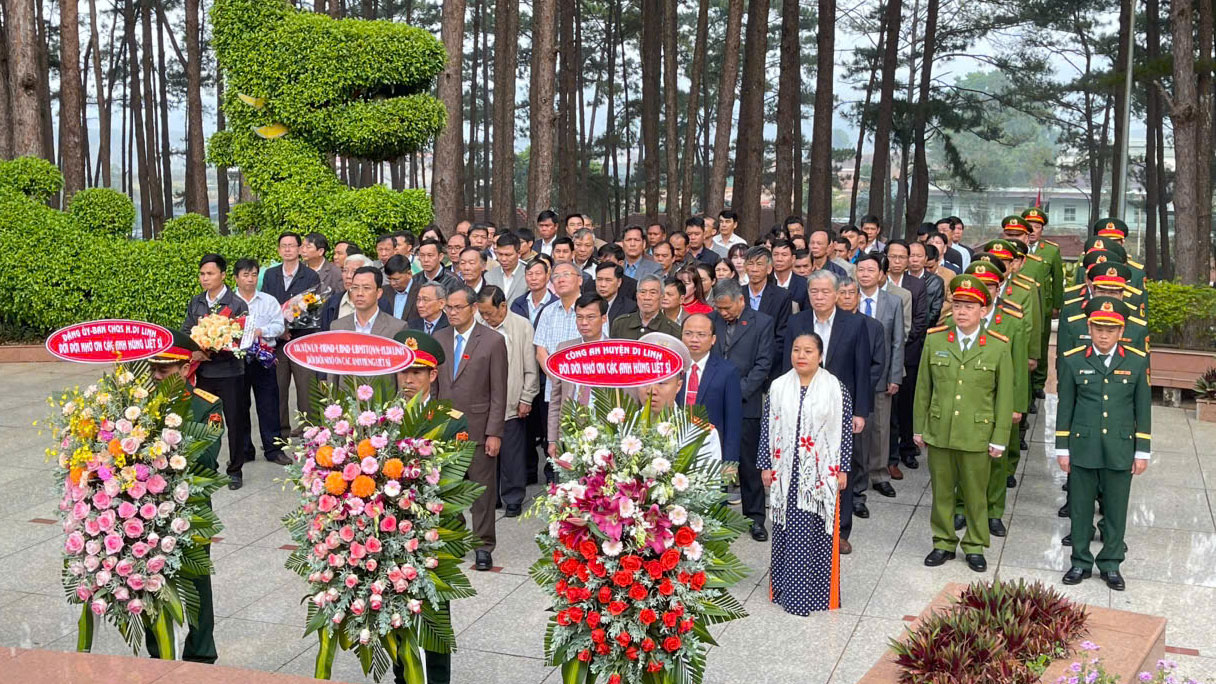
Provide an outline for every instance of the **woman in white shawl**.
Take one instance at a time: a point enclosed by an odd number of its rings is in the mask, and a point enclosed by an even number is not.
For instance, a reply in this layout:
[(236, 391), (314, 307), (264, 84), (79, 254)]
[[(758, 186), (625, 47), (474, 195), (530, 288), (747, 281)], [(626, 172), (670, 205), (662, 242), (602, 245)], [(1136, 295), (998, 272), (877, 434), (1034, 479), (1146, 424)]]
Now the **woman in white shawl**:
[(770, 598), (791, 614), (806, 615), (811, 611), (839, 609), (839, 559), (838, 492), (846, 486), (852, 451), (852, 401), (841, 382), (820, 365), (822, 341), (815, 333), (803, 333), (792, 342), (791, 370), (772, 382), (765, 404), (758, 457), (762, 480), (770, 491), (770, 515), (773, 525), (770, 583)]

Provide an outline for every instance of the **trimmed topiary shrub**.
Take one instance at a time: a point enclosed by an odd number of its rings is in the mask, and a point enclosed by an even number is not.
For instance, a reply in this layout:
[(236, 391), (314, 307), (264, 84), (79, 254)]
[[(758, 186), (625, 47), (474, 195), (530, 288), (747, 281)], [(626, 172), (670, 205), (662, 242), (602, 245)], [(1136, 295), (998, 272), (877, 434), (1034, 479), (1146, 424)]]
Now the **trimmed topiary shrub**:
[(0, 187), (5, 187), (39, 202), (44, 202), (62, 190), (64, 181), (62, 175), (53, 163), (39, 158), (31, 157), (22, 157), (8, 161), (0, 162)]
[(179, 217), (166, 221), (159, 238), (166, 242), (186, 242), (198, 238), (210, 238), (219, 235), (216, 225), (208, 218), (199, 214), (187, 213)]
[(135, 218), (135, 208), (130, 198), (121, 192), (108, 188), (88, 188), (78, 192), (70, 199), (68, 210), (72, 220), (78, 228), (93, 234), (110, 237), (128, 238), (132, 235)]

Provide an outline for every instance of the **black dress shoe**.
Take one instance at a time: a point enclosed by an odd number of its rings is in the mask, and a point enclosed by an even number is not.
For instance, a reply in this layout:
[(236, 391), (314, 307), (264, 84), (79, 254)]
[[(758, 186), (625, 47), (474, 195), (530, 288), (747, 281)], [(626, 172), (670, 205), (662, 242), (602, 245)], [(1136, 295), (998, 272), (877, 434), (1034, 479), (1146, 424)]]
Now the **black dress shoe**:
[(765, 542), (769, 540), (769, 535), (763, 524), (759, 524), (753, 523), (750, 529), (750, 534), (753, 540), (759, 542)]
[(479, 550), (475, 552), (475, 569), (478, 571), (488, 571), (492, 569), (492, 557), (489, 551)]
[(283, 466), (289, 465), (293, 463), (292, 459), (281, 451), (279, 451), (267, 456), (267, 460), (273, 463)]
[(1108, 572), (1104, 571), (1100, 571), (1100, 576), (1106, 583), (1109, 588), (1116, 591), (1123, 591), (1126, 587), (1125, 582), (1121, 575), (1118, 571), (1112, 571)]
[(1059, 508), (1057, 512), (1057, 517), (1064, 518), (1068, 518), (1070, 514), (1069, 511), (1069, 505), (1067, 502)]
[(957, 514), (956, 513), (953, 517), (954, 528), (956, 531), (964, 529), (966, 526), (966, 521), (965, 516)]
[(1029, 446), (1027, 441), (1023, 436), (1020, 440), (1019, 445), (1021, 452), (1025, 452), (1029, 451)]
[(990, 534), (999, 537), (1005, 537), (1007, 533), (1006, 527), (1004, 525), (1002, 520), (998, 518), (999, 519), (989, 519), (988, 523)]
[(1038, 412), (1037, 402), (1034, 402), (1029, 405), (1028, 413), (1033, 414), (1037, 414)]
[(505, 505), (505, 511), (504, 516), (508, 518), (512, 518), (520, 516), (522, 511), (522, 505)]
[(238, 473), (239, 474), (228, 474), (230, 481), (228, 485), (228, 489), (233, 490), (238, 490), (243, 487), (243, 482), (242, 475)]
[(1039, 389), (1034, 391), (1034, 397), (1037, 399), (1044, 399), (1046, 395), (1044, 389)]
[(867, 506), (863, 503), (864, 504), (855, 504), (853, 507), (853, 515), (857, 517), (865, 519), (870, 517), (870, 512)]
[(1061, 491), (1066, 492), (1070, 491), (1069, 490), (1069, 485), (1067, 481), (1067, 479), (1063, 485), (1062, 484)]
[(914, 470), (920, 468), (916, 456), (907, 456), (902, 459), (903, 465), (909, 469)]
[(1066, 585), (1077, 585), (1082, 581), (1091, 577), (1093, 572), (1089, 569), (1082, 569), (1074, 566), (1069, 569), (1062, 578), (1062, 583)]
[(1016, 476), (1012, 475), (1008, 475), (1006, 481), (1006, 488), (1015, 488), (1017, 485), (1017, 481)]
[(954, 560), (956, 556), (955, 552), (935, 549), (928, 554), (924, 560), (924, 565), (931, 567), (941, 566), (948, 561)]
[(965, 557), (967, 565), (973, 571), (983, 573), (987, 568), (986, 560), (982, 554), (966, 554)]
[(896, 492), (893, 487), (889, 482), (881, 482), (873, 485), (873, 489), (882, 495), (886, 497), (892, 498), (896, 496)]
[(1071, 534), (1069, 533), (1062, 538), (1061, 543), (1062, 546), (1071, 547), (1072, 543)]

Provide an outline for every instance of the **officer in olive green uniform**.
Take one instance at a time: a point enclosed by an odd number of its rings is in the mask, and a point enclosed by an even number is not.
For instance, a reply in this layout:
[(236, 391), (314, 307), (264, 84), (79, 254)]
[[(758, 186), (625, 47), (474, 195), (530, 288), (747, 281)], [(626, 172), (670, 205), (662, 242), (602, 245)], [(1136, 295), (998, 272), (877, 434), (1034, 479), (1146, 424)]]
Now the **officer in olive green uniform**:
[(1067, 301), (1061, 312), (1057, 333), (1057, 366), (1060, 355), (1079, 344), (1089, 343), (1087, 317), (1084, 312), (1084, 306), (1092, 296), (1106, 296), (1121, 300), (1125, 308), (1126, 324), (1120, 342), (1145, 351), (1150, 351), (1150, 341), (1146, 321), (1138, 315), (1138, 310), (1127, 299), (1127, 280), (1130, 276), (1130, 270), (1125, 264), (1108, 261), (1092, 264), (1087, 270), (1086, 286), (1076, 286), (1075, 297)]
[[(218, 657), (214, 637), (214, 609), (210, 575), (192, 580), (199, 597), (200, 604), (196, 624), (190, 624), (182, 652), (182, 660), (214, 664)], [(218, 458), (221, 448), (224, 426), (222, 401), (215, 395), (197, 388), (190, 388), (190, 415), (182, 417), (184, 421), (206, 424), (219, 429), (214, 440), (198, 457), (199, 464), (218, 472)], [(200, 349), (186, 334), (175, 330), (173, 334), (173, 346), (149, 360), (153, 370), (153, 380), (158, 383), (173, 375), (180, 375), (191, 386), (188, 370), (192, 353)], [(159, 658), (159, 649), (154, 635), (150, 630), (145, 633), (145, 643), (152, 658)], [(209, 545), (206, 552), (210, 555)]]
[[(1028, 242), (1028, 259), (1040, 258), (1047, 269), (1050, 282), (1043, 285), (1047, 305), (1044, 312), (1048, 321), (1058, 315), (1064, 301), (1063, 291), (1065, 284), (1062, 258), (1057, 244), (1043, 238), (1043, 230), (1048, 221), (1047, 214), (1037, 207), (1025, 210), (1021, 216), (1029, 229)], [(1043, 390), (1047, 377), (1047, 363), (1042, 363), (1033, 371), (1031, 383), (1035, 398), (1040, 399), (1044, 397)], [(1041, 345), (1044, 349), (1049, 348), (1051, 325), (1043, 325)]]
[(1143, 264), (1134, 261), (1127, 257), (1125, 242), (1128, 232), (1127, 224), (1118, 218), (1102, 218), (1095, 222), (1091, 232), (1094, 236), (1114, 240), (1124, 252), (1124, 261), (1132, 271), (1131, 285), (1139, 289), (1143, 289), (1146, 276)]
[[(393, 338), (411, 348), (415, 355), (414, 363), (409, 367), (397, 373), (397, 382), (400, 395), (409, 400), (420, 394), (419, 402), (425, 403), (431, 399), (433, 386), (438, 376), (437, 368), (445, 361), (445, 355), (441, 345), (432, 337), (421, 331), (407, 329), (397, 333)], [(427, 684), (449, 684), (451, 680), (451, 654), (424, 650)], [(450, 420), (442, 438), (446, 440), (460, 439), (463, 432), (467, 438), (467, 421), (459, 410), (449, 409)], [(399, 661), (393, 660), (394, 682), (404, 684), (404, 668)], [(444, 527), (454, 529), (458, 526), (463, 527), (463, 515), (459, 519), (444, 523)], [(442, 610), (451, 610), (446, 604)]]
[[(1151, 393), (1147, 352), (1118, 343), (1125, 323), (1122, 304), (1114, 298), (1095, 296), (1085, 306), (1092, 343), (1065, 351), (1059, 371), (1059, 405), (1056, 423), (1056, 457), (1062, 469), (1070, 474), (1070, 516), (1072, 541), (1071, 567), (1062, 579), (1065, 584), (1076, 584), (1090, 576), (1095, 560), (1101, 576), (1112, 590), (1123, 590), (1126, 584), (1118, 569), (1125, 556), (1124, 532), (1132, 476), (1145, 471), (1151, 453)], [(1095, 559), (1090, 550), (1095, 503), (1099, 493), (1104, 497), (1103, 546)]]
[(953, 321), (928, 332), (920, 362), (915, 394), (913, 429), (917, 446), (927, 446), (933, 501), (931, 524), (935, 547), (923, 562), (932, 568), (954, 558), (959, 541), (952, 524), (956, 486), (962, 492), (967, 529), (961, 543), (969, 568), (980, 573), (987, 568), (983, 552), (990, 542), (986, 492), (991, 458), (1000, 458), (1012, 424), (1014, 371), (1009, 343), (983, 330), (982, 323), (991, 299), (987, 289), (975, 275), (959, 275), (952, 279)]
[[(1083, 287), (1088, 269), (1095, 263), (1112, 262), (1127, 264), (1127, 256), (1123, 246), (1109, 238), (1094, 236), (1086, 241), (1080, 267), (1077, 270), (1077, 284), (1066, 289), (1066, 302), (1076, 296), (1076, 291)], [(1124, 300), (1143, 314), (1147, 297), (1143, 289), (1143, 272), (1139, 274), (1140, 282), (1136, 283), (1137, 271), (1129, 265), (1129, 276), (1124, 287)]]

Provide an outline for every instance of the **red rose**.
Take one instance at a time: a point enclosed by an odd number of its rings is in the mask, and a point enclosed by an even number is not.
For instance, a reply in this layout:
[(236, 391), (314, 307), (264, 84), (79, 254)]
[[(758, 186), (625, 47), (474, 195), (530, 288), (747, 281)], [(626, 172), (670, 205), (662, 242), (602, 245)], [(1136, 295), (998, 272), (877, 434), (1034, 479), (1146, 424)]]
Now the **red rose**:
[(568, 615), (570, 620), (575, 623), (581, 622), (583, 615), (583, 609), (579, 607), (575, 606), (570, 608), (566, 611)]
[(678, 616), (683, 616), (685, 612), (685, 608), (682, 604), (676, 603), (672, 610)]
[(685, 571), (681, 571), (678, 576), (678, 580), (681, 584), (688, 585), (691, 579), (691, 575)]
[(565, 594), (568, 584), (565, 579), (561, 579), (557, 581), (555, 588), (558, 594)]
[(678, 629), (679, 633), (685, 633), (691, 630), (694, 624), (692, 619), (685, 619), (680, 622)]
[(674, 592), (674, 586), (669, 578), (664, 578), (659, 585), (659, 593), (664, 596), (671, 596)]
[(654, 610), (647, 608), (641, 611), (638, 618), (644, 625), (648, 626), (658, 619), (657, 615)]
[(595, 654), (602, 655), (608, 655), (611, 651), (611, 647), (606, 643), (602, 643), (595, 645)]
[(597, 577), (603, 578), (607, 574), (607, 570), (603, 563), (602, 563), (597, 560), (592, 560), (587, 563), (587, 569)]
[(608, 612), (614, 616), (619, 615), (629, 608), (626, 603), (622, 601), (614, 601), (608, 604)]
[(591, 634), (591, 638), (594, 643), (603, 643), (606, 638), (606, 634), (605, 630), (601, 628), (597, 628), (592, 630)]
[(654, 673), (659, 671), (664, 668), (659, 661), (652, 660), (647, 663), (647, 672)]
[(631, 638), (628, 632), (621, 632), (616, 639), (617, 643), (623, 648), (625, 648), (629, 646), (631, 642)]
[(621, 684), (621, 678), (619, 674), (615, 674), (615, 673), (610, 676), (608, 680), (608, 684)]
[(570, 620), (567, 611), (563, 610), (557, 613), (556, 617), (556, 621), (558, 625), (563, 626), (567, 626), (570, 624)]
[(630, 572), (636, 572), (642, 569), (643, 565), (641, 558), (632, 554), (621, 557), (620, 564), (621, 568)]
[(592, 611), (587, 614), (586, 621), (589, 628), (594, 628), (600, 624), (601, 618), (600, 612)]
[(589, 573), (587, 567), (581, 565), (577, 570), (576, 575), (581, 582), (587, 583), (589, 579)]
[(568, 576), (576, 574), (582, 566), (580, 562), (573, 558), (568, 558), (560, 563), (559, 570), (564, 574)]
[(650, 638), (648, 637), (643, 639), (641, 643), (641, 647), (644, 652), (652, 652), (655, 648), (655, 642)]
[(663, 575), (663, 567), (659, 561), (652, 560), (646, 563), (646, 570), (652, 579), (657, 579)]
[(663, 649), (670, 653), (676, 651), (681, 647), (682, 643), (681, 639), (677, 636), (670, 636), (663, 640)]
[(554, 549), (553, 554), (553, 561), (555, 565), (561, 563), (563, 559), (563, 555), (559, 549)]
[(592, 655), (590, 650), (585, 649), (580, 651), (577, 656), (578, 660), (585, 663), (590, 661)]
[(691, 584), (692, 588), (699, 591), (705, 586), (707, 579), (706, 575), (703, 571), (699, 571), (692, 576)]
[(578, 550), (584, 558), (589, 560), (595, 558), (598, 554), (598, 546), (594, 541), (588, 540), (584, 540), (579, 545)]
[(689, 527), (685, 526), (680, 528), (675, 535), (675, 544), (680, 547), (686, 547), (692, 544), (696, 538), (696, 533)]
[(660, 559), (660, 563), (664, 571), (668, 571), (673, 569), (678, 565), (680, 558), (680, 552), (675, 549), (669, 549), (664, 552)]
[(612, 594), (610, 587), (604, 586), (599, 589), (598, 595), (598, 599), (600, 603), (607, 603), (611, 600)]
[(647, 589), (639, 583), (635, 583), (630, 589), (628, 594), (631, 599), (635, 601), (640, 601), (646, 598), (648, 594)]
[(673, 612), (664, 612), (663, 619), (664, 625), (669, 628), (674, 628), (677, 624), (680, 616)]
[(634, 580), (634, 576), (632, 572), (623, 570), (613, 574), (612, 581), (614, 584), (620, 587), (626, 587), (632, 584)]
[(626, 657), (630, 660), (638, 660), (639, 656), (639, 652), (637, 648), (632, 646), (626, 649)]

